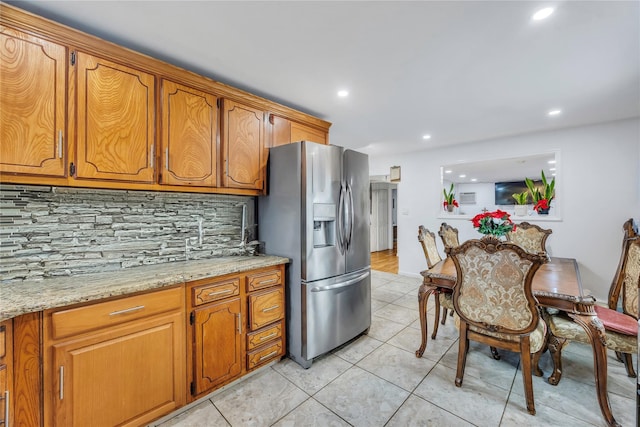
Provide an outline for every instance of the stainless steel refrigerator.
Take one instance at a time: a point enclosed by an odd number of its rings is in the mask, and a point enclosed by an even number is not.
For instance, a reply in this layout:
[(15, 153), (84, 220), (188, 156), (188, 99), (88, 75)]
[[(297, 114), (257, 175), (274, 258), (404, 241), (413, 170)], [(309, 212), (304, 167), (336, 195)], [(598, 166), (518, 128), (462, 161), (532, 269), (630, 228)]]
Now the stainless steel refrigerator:
[(311, 367), (313, 358), (326, 353), (368, 330), (371, 322), (371, 293), (369, 227), (369, 168), (367, 155), (340, 147), (303, 141), (272, 148), (269, 152), (267, 195), (258, 199), (258, 220), (259, 240), (264, 242), (266, 253), (285, 256), (291, 259), (287, 276), (287, 343), (289, 357), (305, 368)]

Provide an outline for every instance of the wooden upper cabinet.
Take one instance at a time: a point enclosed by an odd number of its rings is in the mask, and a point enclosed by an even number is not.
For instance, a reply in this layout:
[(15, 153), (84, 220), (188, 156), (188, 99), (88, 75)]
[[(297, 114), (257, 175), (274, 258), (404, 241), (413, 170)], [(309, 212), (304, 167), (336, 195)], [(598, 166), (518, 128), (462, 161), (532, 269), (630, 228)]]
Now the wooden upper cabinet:
[(291, 142), (300, 141), (309, 141), (323, 144), (327, 144), (327, 136), (326, 132), (321, 131), (311, 127), (295, 122), (291, 122)]
[(151, 74), (78, 51), (76, 64), (77, 92), (77, 178), (152, 183), (155, 177), (154, 170), (155, 108), (155, 77)]
[(264, 146), (264, 111), (225, 99), (223, 103), (222, 130), (222, 151), (224, 163), (224, 186), (231, 188), (253, 189), (262, 190), (264, 177), (263, 152)]
[(61, 177), (65, 176), (66, 107), (67, 49), (62, 46), (0, 24), (0, 172)]
[(274, 147), (298, 141), (310, 141), (323, 144), (327, 144), (327, 132), (278, 116), (274, 114), (269, 114), (270, 132), (270, 141), (269, 146)]
[(217, 183), (217, 136), (218, 118), (217, 97), (213, 95), (167, 80), (162, 80), (162, 98), (161, 157), (162, 165), (160, 183), (175, 185), (206, 186), (216, 187)]
[(291, 123), (288, 119), (272, 114), (269, 116), (269, 120), (271, 127), (270, 147), (276, 147), (282, 145), (288, 144), (292, 142), (291, 137)]

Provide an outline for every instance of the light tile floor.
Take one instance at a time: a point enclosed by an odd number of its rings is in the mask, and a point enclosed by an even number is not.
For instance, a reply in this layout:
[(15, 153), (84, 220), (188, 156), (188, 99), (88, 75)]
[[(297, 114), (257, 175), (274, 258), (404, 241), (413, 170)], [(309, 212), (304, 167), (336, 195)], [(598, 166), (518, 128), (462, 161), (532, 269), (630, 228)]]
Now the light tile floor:
[[(544, 378), (533, 377), (536, 416), (528, 415), (526, 408), (518, 354), (500, 350), (502, 360), (493, 360), (487, 347), (472, 343), (462, 387), (455, 387), (454, 382), (458, 348), (457, 331), (451, 318), (441, 327), (436, 340), (429, 339), (424, 357), (417, 359), (414, 354), (421, 340), (417, 304), (419, 279), (374, 271), (372, 275), (372, 323), (369, 333), (314, 361), (310, 369), (306, 370), (287, 358), (214, 394), (209, 398), (179, 414), (169, 416), (152, 425), (164, 427), (235, 426), (468, 426), (605, 426), (595, 393), (591, 347), (574, 343), (569, 344), (563, 352), (563, 378), (558, 386), (551, 386), (546, 380), (551, 371), (550, 357), (546, 352), (541, 359), (541, 367), (546, 374)], [(611, 352), (609, 359), (609, 398), (615, 418), (624, 426), (636, 426), (636, 379), (627, 378), (624, 368)], [(431, 314), (428, 320), (430, 329), (434, 321)]]

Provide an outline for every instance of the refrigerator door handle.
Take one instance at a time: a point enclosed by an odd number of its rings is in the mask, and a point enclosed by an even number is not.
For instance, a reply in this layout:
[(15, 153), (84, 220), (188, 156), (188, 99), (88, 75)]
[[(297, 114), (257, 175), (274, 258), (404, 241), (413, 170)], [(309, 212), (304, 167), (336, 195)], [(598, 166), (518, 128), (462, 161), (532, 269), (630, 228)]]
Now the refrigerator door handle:
[(332, 290), (341, 288), (349, 286), (362, 280), (369, 276), (371, 272), (367, 271), (358, 276), (343, 282), (325, 286), (315, 286), (310, 289), (311, 292), (320, 292)]
[(353, 192), (351, 186), (347, 183), (347, 191), (349, 198), (349, 202), (350, 208), (349, 212), (350, 214), (348, 231), (347, 238), (347, 249), (350, 249), (352, 239), (355, 220), (354, 204), (353, 197)]
[(338, 237), (338, 246), (341, 254), (344, 254), (345, 250), (345, 233), (343, 217), (344, 215), (344, 210), (345, 198), (344, 196), (345, 190), (343, 185), (341, 185), (339, 198), (338, 209), (337, 227)]

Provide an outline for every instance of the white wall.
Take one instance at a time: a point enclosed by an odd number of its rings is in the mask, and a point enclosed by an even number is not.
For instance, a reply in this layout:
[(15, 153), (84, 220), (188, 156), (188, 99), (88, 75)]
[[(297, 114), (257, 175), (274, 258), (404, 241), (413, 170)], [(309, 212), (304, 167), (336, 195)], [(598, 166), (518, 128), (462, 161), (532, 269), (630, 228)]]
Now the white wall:
[(640, 223), (640, 122), (638, 118), (595, 125), (517, 136), (399, 155), (370, 156), (370, 171), (372, 175), (388, 173), (390, 165), (400, 165), (402, 169), (402, 180), (398, 185), (398, 250), (400, 274), (417, 276), (427, 265), (417, 239), (417, 231), (420, 223), (436, 233), (443, 220), (459, 229), (460, 241), (481, 237), (467, 219), (442, 218), (440, 172), (440, 165), (453, 162), (486, 160), (492, 157), (505, 158), (558, 150), (561, 154), (556, 186), (561, 220), (539, 223), (542, 227), (554, 230), (547, 243), (551, 256), (577, 258), (584, 287), (600, 301), (605, 301), (620, 255), (623, 222), (632, 217)]

